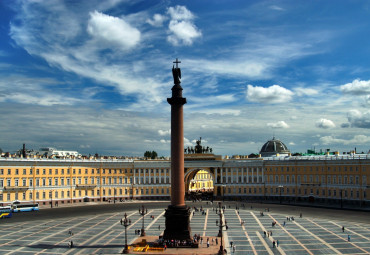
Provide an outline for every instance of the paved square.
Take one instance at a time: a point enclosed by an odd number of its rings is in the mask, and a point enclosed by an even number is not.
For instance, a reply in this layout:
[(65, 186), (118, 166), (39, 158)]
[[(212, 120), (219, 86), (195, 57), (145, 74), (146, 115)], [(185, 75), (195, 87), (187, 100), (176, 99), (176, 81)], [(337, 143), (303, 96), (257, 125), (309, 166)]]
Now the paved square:
[[(230, 248), (230, 241), (235, 245), (235, 254), (370, 254), (370, 223), (352, 221), (335, 219), (306, 216), (300, 219), (298, 215), (288, 215), (294, 216), (296, 220), (287, 220), (287, 215), (277, 212), (264, 212), (264, 216), (260, 216), (260, 211), (248, 208), (240, 208), (236, 211), (235, 206), (226, 209), (224, 216), (228, 226), (228, 230), (224, 231), (225, 245), (229, 254), (233, 254), (233, 249)], [(12, 219), (1, 219), (0, 254), (117, 254), (122, 251), (124, 243), (124, 227), (120, 224), (120, 220), (123, 216), (123, 211), (118, 212), (109, 212), (75, 216), (73, 213), (53, 219), (40, 217), (27, 221), (17, 222)], [(192, 234), (199, 234), (203, 236), (217, 236), (218, 230), (216, 223), (219, 218), (212, 204), (198, 203), (196, 207), (202, 206), (206, 214), (196, 210), (192, 215), (191, 222)], [(164, 210), (162, 206), (148, 209), (148, 213), (145, 217), (146, 234), (152, 236), (158, 236), (162, 234), (165, 226)], [(126, 210), (132, 224), (127, 228), (129, 243), (133, 243), (139, 236), (135, 234), (135, 230), (142, 228), (142, 219), (137, 210)], [(71, 239), (75, 243), (75, 248), (68, 248), (68, 243)], [(273, 249), (273, 241), (280, 243)], [(196, 252), (196, 250), (190, 249), (189, 254)], [(73, 231), (73, 236), (69, 235), (69, 230)], [(242, 220), (246, 221), (244, 225), (240, 224)], [(345, 232), (342, 231), (342, 226), (345, 226)], [(321, 209), (316, 209), (319, 214)], [(276, 222), (274, 227), (271, 222)], [(350, 241), (347, 239), (350, 234)]]

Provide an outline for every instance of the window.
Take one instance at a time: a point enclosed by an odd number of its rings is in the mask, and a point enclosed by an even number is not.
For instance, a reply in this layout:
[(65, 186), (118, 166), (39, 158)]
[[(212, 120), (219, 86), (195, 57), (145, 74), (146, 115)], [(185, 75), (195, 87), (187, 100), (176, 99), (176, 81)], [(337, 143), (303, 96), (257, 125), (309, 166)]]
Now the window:
[(46, 186), (46, 178), (43, 178), (42, 181), (42, 186)]
[(9, 177), (7, 180), (7, 186), (11, 186), (11, 179)]
[(33, 187), (33, 179), (29, 179), (29, 186), (32, 187)]
[(11, 175), (11, 169), (8, 169), (8, 175)]
[(1, 189), (4, 185), (4, 180), (2, 179), (0, 179), (0, 187)]
[(49, 175), (53, 174), (52, 173), (52, 169), (49, 169)]
[(17, 169), (15, 169), (15, 175), (18, 175), (19, 174), (19, 170)]
[(54, 183), (55, 181), (55, 186), (58, 186), (58, 178), (55, 178)]
[(19, 186), (19, 180), (20, 179), (16, 178), (14, 184), (14, 186)]
[(49, 178), (49, 184), (47, 185), (52, 186), (52, 178)]
[(23, 175), (26, 175), (26, 169), (23, 169)]

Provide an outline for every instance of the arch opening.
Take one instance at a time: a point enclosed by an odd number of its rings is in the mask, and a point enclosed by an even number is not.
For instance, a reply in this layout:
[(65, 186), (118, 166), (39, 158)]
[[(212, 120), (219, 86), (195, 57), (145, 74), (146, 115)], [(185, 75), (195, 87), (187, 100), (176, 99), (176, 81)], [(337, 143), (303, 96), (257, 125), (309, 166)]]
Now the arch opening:
[(207, 169), (200, 168), (198, 169), (193, 169), (188, 171), (185, 175), (185, 183), (186, 199), (193, 200), (213, 200), (214, 190), (214, 177), (211, 171)]

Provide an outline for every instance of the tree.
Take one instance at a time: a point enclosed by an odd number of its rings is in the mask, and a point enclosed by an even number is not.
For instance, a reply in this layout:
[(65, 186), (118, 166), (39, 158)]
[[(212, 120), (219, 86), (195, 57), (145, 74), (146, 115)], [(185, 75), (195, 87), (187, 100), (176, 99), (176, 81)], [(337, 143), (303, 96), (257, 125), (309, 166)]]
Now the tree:
[(144, 157), (153, 159), (157, 158), (158, 155), (157, 152), (153, 151), (147, 151), (144, 153)]

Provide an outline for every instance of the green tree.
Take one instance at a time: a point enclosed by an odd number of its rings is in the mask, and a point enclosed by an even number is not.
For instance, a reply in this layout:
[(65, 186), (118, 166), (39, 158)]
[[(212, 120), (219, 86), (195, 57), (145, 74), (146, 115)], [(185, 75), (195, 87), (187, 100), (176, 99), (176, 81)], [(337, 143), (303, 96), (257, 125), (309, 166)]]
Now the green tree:
[(157, 158), (158, 155), (156, 151), (147, 151), (144, 153), (144, 157), (153, 159)]

